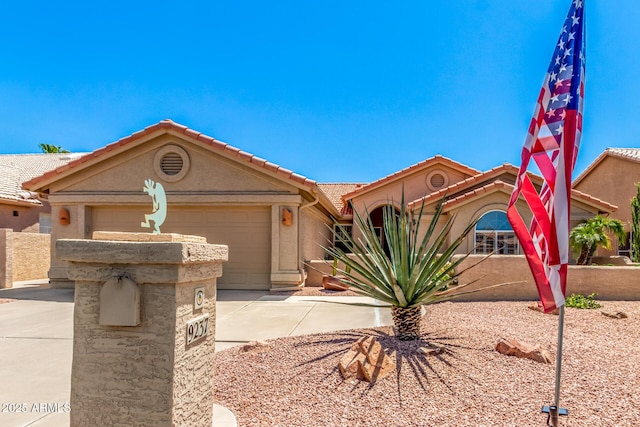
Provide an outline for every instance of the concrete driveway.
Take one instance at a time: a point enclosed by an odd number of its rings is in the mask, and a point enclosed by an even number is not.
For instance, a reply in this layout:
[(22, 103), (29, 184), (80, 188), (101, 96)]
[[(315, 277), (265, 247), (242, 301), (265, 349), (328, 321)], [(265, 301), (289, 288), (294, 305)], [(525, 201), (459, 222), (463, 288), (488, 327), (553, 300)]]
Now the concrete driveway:
[[(13, 284), (13, 289), (0, 289), (0, 378), (2, 385), (0, 389), (0, 426), (64, 426), (69, 424), (69, 404), (73, 335), (73, 289), (51, 289), (46, 281)], [(322, 301), (374, 302), (368, 298), (354, 297), (290, 297), (255, 291), (218, 291), (216, 310), (216, 352), (252, 340), (264, 340), (288, 336), (392, 324), (389, 310), (327, 303)]]

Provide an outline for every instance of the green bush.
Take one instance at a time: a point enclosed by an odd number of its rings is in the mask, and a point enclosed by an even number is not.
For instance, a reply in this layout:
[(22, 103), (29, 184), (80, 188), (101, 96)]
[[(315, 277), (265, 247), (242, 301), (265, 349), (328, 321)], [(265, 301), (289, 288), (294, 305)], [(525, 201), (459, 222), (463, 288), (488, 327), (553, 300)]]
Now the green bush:
[(597, 293), (593, 293), (585, 297), (585, 296), (578, 294), (572, 294), (566, 298), (565, 303), (566, 306), (581, 309), (597, 309), (602, 306), (594, 299)]

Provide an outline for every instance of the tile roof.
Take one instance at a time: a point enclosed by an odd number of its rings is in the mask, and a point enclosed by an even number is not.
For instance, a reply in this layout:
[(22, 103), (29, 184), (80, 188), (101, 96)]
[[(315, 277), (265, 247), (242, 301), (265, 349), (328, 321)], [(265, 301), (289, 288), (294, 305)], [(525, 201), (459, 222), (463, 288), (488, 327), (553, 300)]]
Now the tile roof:
[(52, 179), (63, 173), (80, 165), (140, 139), (155, 132), (171, 132), (184, 135), (212, 148), (213, 149), (230, 157), (235, 157), (240, 161), (255, 165), (279, 176), (309, 188), (316, 187), (316, 182), (282, 167), (272, 163), (220, 141), (167, 119), (143, 129), (84, 156), (34, 178), (24, 183), (25, 188), (36, 188), (45, 181)]
[[(460, 194), (447, 200), (444, 205), (446, 210), (449, 210), (454, 207), (461, 204), (472, 200), (485, 194), (489, 194), (499, 190), (506, 191), (509, 195), (513, 191), (514, 185), (500, 180), (496, 180), (485, 185)], [(612, 212), (618, 209), (618, 207), (607, 202), (584, 193), (577, 190), (571, 190), (571, 198), (598, 208), (601, 212)], [(419, 200), (411, 203), (415, 206), (415, 205)]]
[(513, 185), (508, 184), (500, 180), (496, 180), (483, 186), (462, 194), (456, 197), (450, 199), (445, 202), (445, 209), (448, 210), (455, 206), (480, 196), (484, 194), (489, 194), (502, 189), (506, 190), (506, 192), (511, 193), (513, 189)]
[(640, 148), (606, 148), (605, 153), (627, 158), (638, 161), (640, 161)]
[(404, 177), (412, 173), (425, 168), (433, 164), (442, 163), (446, 164), (446, 165), (472, 176), (481, 173), (480, 171), (440, 155), (435, 156), (410, 166), (392, 174), (360, 187), (349, 193), (343, 195), (343, 199), (350, 199), (357, 195), (376, 188), (382, 185)]
[[(471, 177), (453, 184), (443, 189), (429, 194), (424, 197), (411, 202), (408, 206), (412, 207), (422, 203), (423, 199), (426, 204), (439, 200), (447, 194), (450, 195), (454, 195), (468, 188), (506, 173), (512, 173), (516, 178), (519, 170), (520, 169), (515, 166), (505, 162), (504, 164), (493, 168), (485, 172), (479, 173)], [(541, 182), (542, 178), (534, 174), (530, 173), (529, 174), (533, 182)]]
[(578, 185), (581, 181), (593, 171), (599, 163), (600, 163), (608, 156), (616, 157), (633, 161), (640, 162), (640, 148), (606, 148), (604, 152), (599, 155), (583, 172), (573, 181), (572, 186)]
[(49, 154), (42, 153), (34, 154), (0, 155), (0, 199), (11, 200), (37, 205), (41, 205), (36, 193), (23, 190), (22, 185), (23, 183), (48, 171), (62, 166), (83, 155), (80, 153), (63, 153)]
[(342, 216), (353, 214), (350, 204), (344, 202), (342, 196), (345, 194), (352, 192), (366, 184), (360, 183), (320, 183), (318, 186), (340, 213)]

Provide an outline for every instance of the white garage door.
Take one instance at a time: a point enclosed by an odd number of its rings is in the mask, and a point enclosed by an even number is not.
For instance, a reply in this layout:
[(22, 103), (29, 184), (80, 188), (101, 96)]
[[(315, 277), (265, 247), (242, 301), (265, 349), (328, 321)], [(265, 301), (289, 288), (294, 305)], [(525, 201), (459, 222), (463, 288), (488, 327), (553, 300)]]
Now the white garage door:
[[(161, 232), (196, 235), (206, 237), (209, 243), (229, 245), (229, 261), (223, 264), (223, 276), (218, 279), (218, 289), (243, 289), (266, 290), (270, 289), (270, 260), (271, 254), (270, 207), (211, 207), (193, 208), (169, 206), (166, 222), (161, 226)], [(124, 207), (93, 207), (92, 212), (92, 231), (103, 231), (149, 232), (152, 230), (140, 228), (140, 223), (144, 218), (144, 213), (150, 213), (148, 208)]]

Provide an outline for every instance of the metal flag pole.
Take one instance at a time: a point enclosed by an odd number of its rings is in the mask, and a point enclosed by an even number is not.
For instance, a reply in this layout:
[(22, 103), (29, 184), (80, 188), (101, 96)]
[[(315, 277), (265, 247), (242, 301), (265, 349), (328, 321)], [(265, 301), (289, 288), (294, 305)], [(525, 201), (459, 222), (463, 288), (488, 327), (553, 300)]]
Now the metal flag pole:
[(556, 365), (555, 392), (554, 403), (550, 406), (545, 406), (541, 409), (543, 413), (548, 413), (549, 415), (547, 419), (547, 426), (555, 427), (559, 427), (558, 418), (560, 415), (564, 416), (568, 415), (568, 410), (564, 408), (559, 408), (559, 401), (561, 381), (562, 353), (564, 321), (565, 307), (563, 303), (559, 310), (558, 342), (557, 346)]

